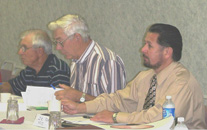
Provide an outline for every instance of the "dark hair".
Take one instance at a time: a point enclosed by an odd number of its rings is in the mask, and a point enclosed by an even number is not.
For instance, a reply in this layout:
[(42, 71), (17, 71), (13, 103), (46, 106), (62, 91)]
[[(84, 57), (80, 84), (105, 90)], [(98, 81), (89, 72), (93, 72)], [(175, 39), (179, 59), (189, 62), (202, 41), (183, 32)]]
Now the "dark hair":
[(159, 24), (154, 24), (149, 28), (148, 32), (158, 33), (159, 34), (158, 41), (156, 42), (162, 46), (167, 47), (171, 47), (173, 50), (173, 57), (172, 57), (174, 61), (179, 61), (181, 59), (182, 51), (182, 37), (178, 29), (175, 27), (171, 25), (158, 23)]

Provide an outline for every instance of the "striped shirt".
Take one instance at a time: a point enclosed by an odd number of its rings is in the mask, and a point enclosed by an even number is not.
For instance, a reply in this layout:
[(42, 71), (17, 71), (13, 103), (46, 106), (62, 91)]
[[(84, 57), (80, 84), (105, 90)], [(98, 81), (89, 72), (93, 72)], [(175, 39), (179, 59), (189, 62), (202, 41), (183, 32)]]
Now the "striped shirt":
[(121, 58), (113, 52), (110, 50), (106, 48), (101, 46), (93, 41), (92, 42), (82, 55), (78, 60), (72, 60), (71, 67), (71, 87), (72, 87), (78, 90), (86, 93), (93, 96), (97, 96), (101, 94), (102, 93), (112, 93), (116, 91), (117, 90), (122, 89), (125, 87), (126, 83), (126, 77), (124, 64)]
[(39, 73), (37, 75), (35, 70), (27, 66), (24, 70), (22, 70), (18, 76), (10, 80), (9, 81), (14, 93), (21, 96), (21, 92), (27, 91), (26, 90), (27, 85), (37, 86), (50, 87), (51, 83), (54, 86), (56, 86), (61, 83), (62, 84), (70, 85), (70, 81), (69, 83), (70, 77), (70, 70), (66, 62), (62, 61), (62, 60), (57, 58), (55, 55), (51, 54), (50, 54), (44, 64)]

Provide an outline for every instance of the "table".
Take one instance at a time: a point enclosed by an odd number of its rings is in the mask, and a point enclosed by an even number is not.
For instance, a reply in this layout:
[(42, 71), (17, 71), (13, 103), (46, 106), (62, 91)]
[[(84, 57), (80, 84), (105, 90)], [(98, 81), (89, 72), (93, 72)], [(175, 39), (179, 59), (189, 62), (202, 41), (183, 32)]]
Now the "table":
[[(20, 111), (19, 113), (19, 117), (25, 116), (25, 119), (23, 124), (0, 124), (0, 129), (4, 129), (9, 130), (13, 129), (18, 130), (45, 130), (45, 128), (38, 127), (33, 125), (36, 115), (39, 114), (47, 113), (47, 110), (34, 110), (30, 111)], [(88, 119), (84, 119), (82, 118), (83, 114), (71, 115), (64, 114), (62, 111), (61, 115), (62, 119), (68, 120), (72, 122), (76, 121), (75, 122), (75, 123), (79, 122), (81, 124), (93, 124), (91, 125), (97, 126), (104, 129), (109, 129), (113, 130), (116, 128), (111, 128), (111, 124), (112, 126), (113, 124), (100, 123), (91, 121)], [(154, 130), (165, 129), (169, 128), (173, 123), (173, 117), (168, 117), (170, 118), (166, 118), (166, 119), (151, 123), (147, 124), (155, 126), (153, 128), (149, 128), (149, 130), (152, 129)], [(6, 112), (0, 112), (0, 120), (5, 119), (6, 117)], [(145, 128), (144, 130), (146, 130)]]
[[(33, 125), (34, 122), (37, 114), (41, 114), (48, 113), (48, 111), (46, 110), (28, 110), (24, 111), (19, 111), (19, 117), (25, 116), (24, 123), (22, 124), (0, 124), (0, 130), (3, 129), (9, 130), (13, 129), (18, 130), (45, 130), (45, 128), (38, 127)], [(111, 128), (111, 125), (116, 125), (114, 124), (109, 124), (101, 122), (94, 122), (89, 119), (82, 118), (84, 117), (82, 116), (87, 114), (80, 114), (72, 115), (68, 115), (62, 112), (61, 113), (61, 118), (68, 121), (75, 123), (82, 124), (89, 124), (105, 129), (110, 129), (114, 130), (116, 128)], [(172, 125), (174, 120), (173, 117), (170, 117), (159, 121), (147, 124), (148, 125), (152, 125), (155, 127), (151, 128), (147, 128), (150, 129), (156, 130), (163, 129), (169, 129)], [(0, 114), (0, 120), (2, 120), (6, 118), (6, 113), (5, 111), (1, 111)], [(18, 99), (20, 97), (14, 97)], [(115, 124), (118, 125), (122, 125), (120, 124)], [(144, 130), (146, 130), (145, 128)]]
[[(25, 117), (24, 122), (23, 124), (0, 124), (0, 129), (17, 129), (21, 130), (26, 129), (31, 130), (36, 129), (34, 130), (43, 129), (45, 128), (41, 128), (33, 125), (33, 123), (37, 114), (40, 114), (48, 112), (44, 110), (45, 111), (20, 111), (19, 113), (19, 117), (25, 116), (23, 117)], [(6, 118), (6, 112), (0, 112), (0, 120), (2, 120)]]

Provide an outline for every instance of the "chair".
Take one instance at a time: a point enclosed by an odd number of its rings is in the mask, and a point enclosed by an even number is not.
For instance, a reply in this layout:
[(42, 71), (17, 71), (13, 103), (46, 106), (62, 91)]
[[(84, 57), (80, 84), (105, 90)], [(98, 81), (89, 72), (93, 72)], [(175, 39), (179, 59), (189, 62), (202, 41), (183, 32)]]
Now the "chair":
[(21, 67), (15, 66), (12, 72), (11, 78), (13, 78), (17, 76), (20, 72), (20, 71), (24, 69)]
[(2, 82), (7, 82), (10, 78), (11, 80), (11, 77), (13, 69), (13, 63), (12, 62), (4, 61), (1, 66), (0, 73), (1, 71), (1, 78)]

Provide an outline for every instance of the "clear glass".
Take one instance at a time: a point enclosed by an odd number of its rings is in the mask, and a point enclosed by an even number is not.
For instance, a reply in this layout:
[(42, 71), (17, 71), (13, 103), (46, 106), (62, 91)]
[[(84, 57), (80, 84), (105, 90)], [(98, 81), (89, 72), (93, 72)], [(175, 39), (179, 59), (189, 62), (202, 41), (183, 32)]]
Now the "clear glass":
[(18, 120), (19, 116), (18, 114), (19, 112), (18, 105), (18, 101), (13, 99), (9, 99), (11, 100), (8, 100), (7, 115), (7, 120), (14, 121)]
[(61, 112), (56, 111), (52, 111), (50, 112), (49, 123), (49, 130), (55, 130), (56, 128), (60, 128), (61, 126)]

